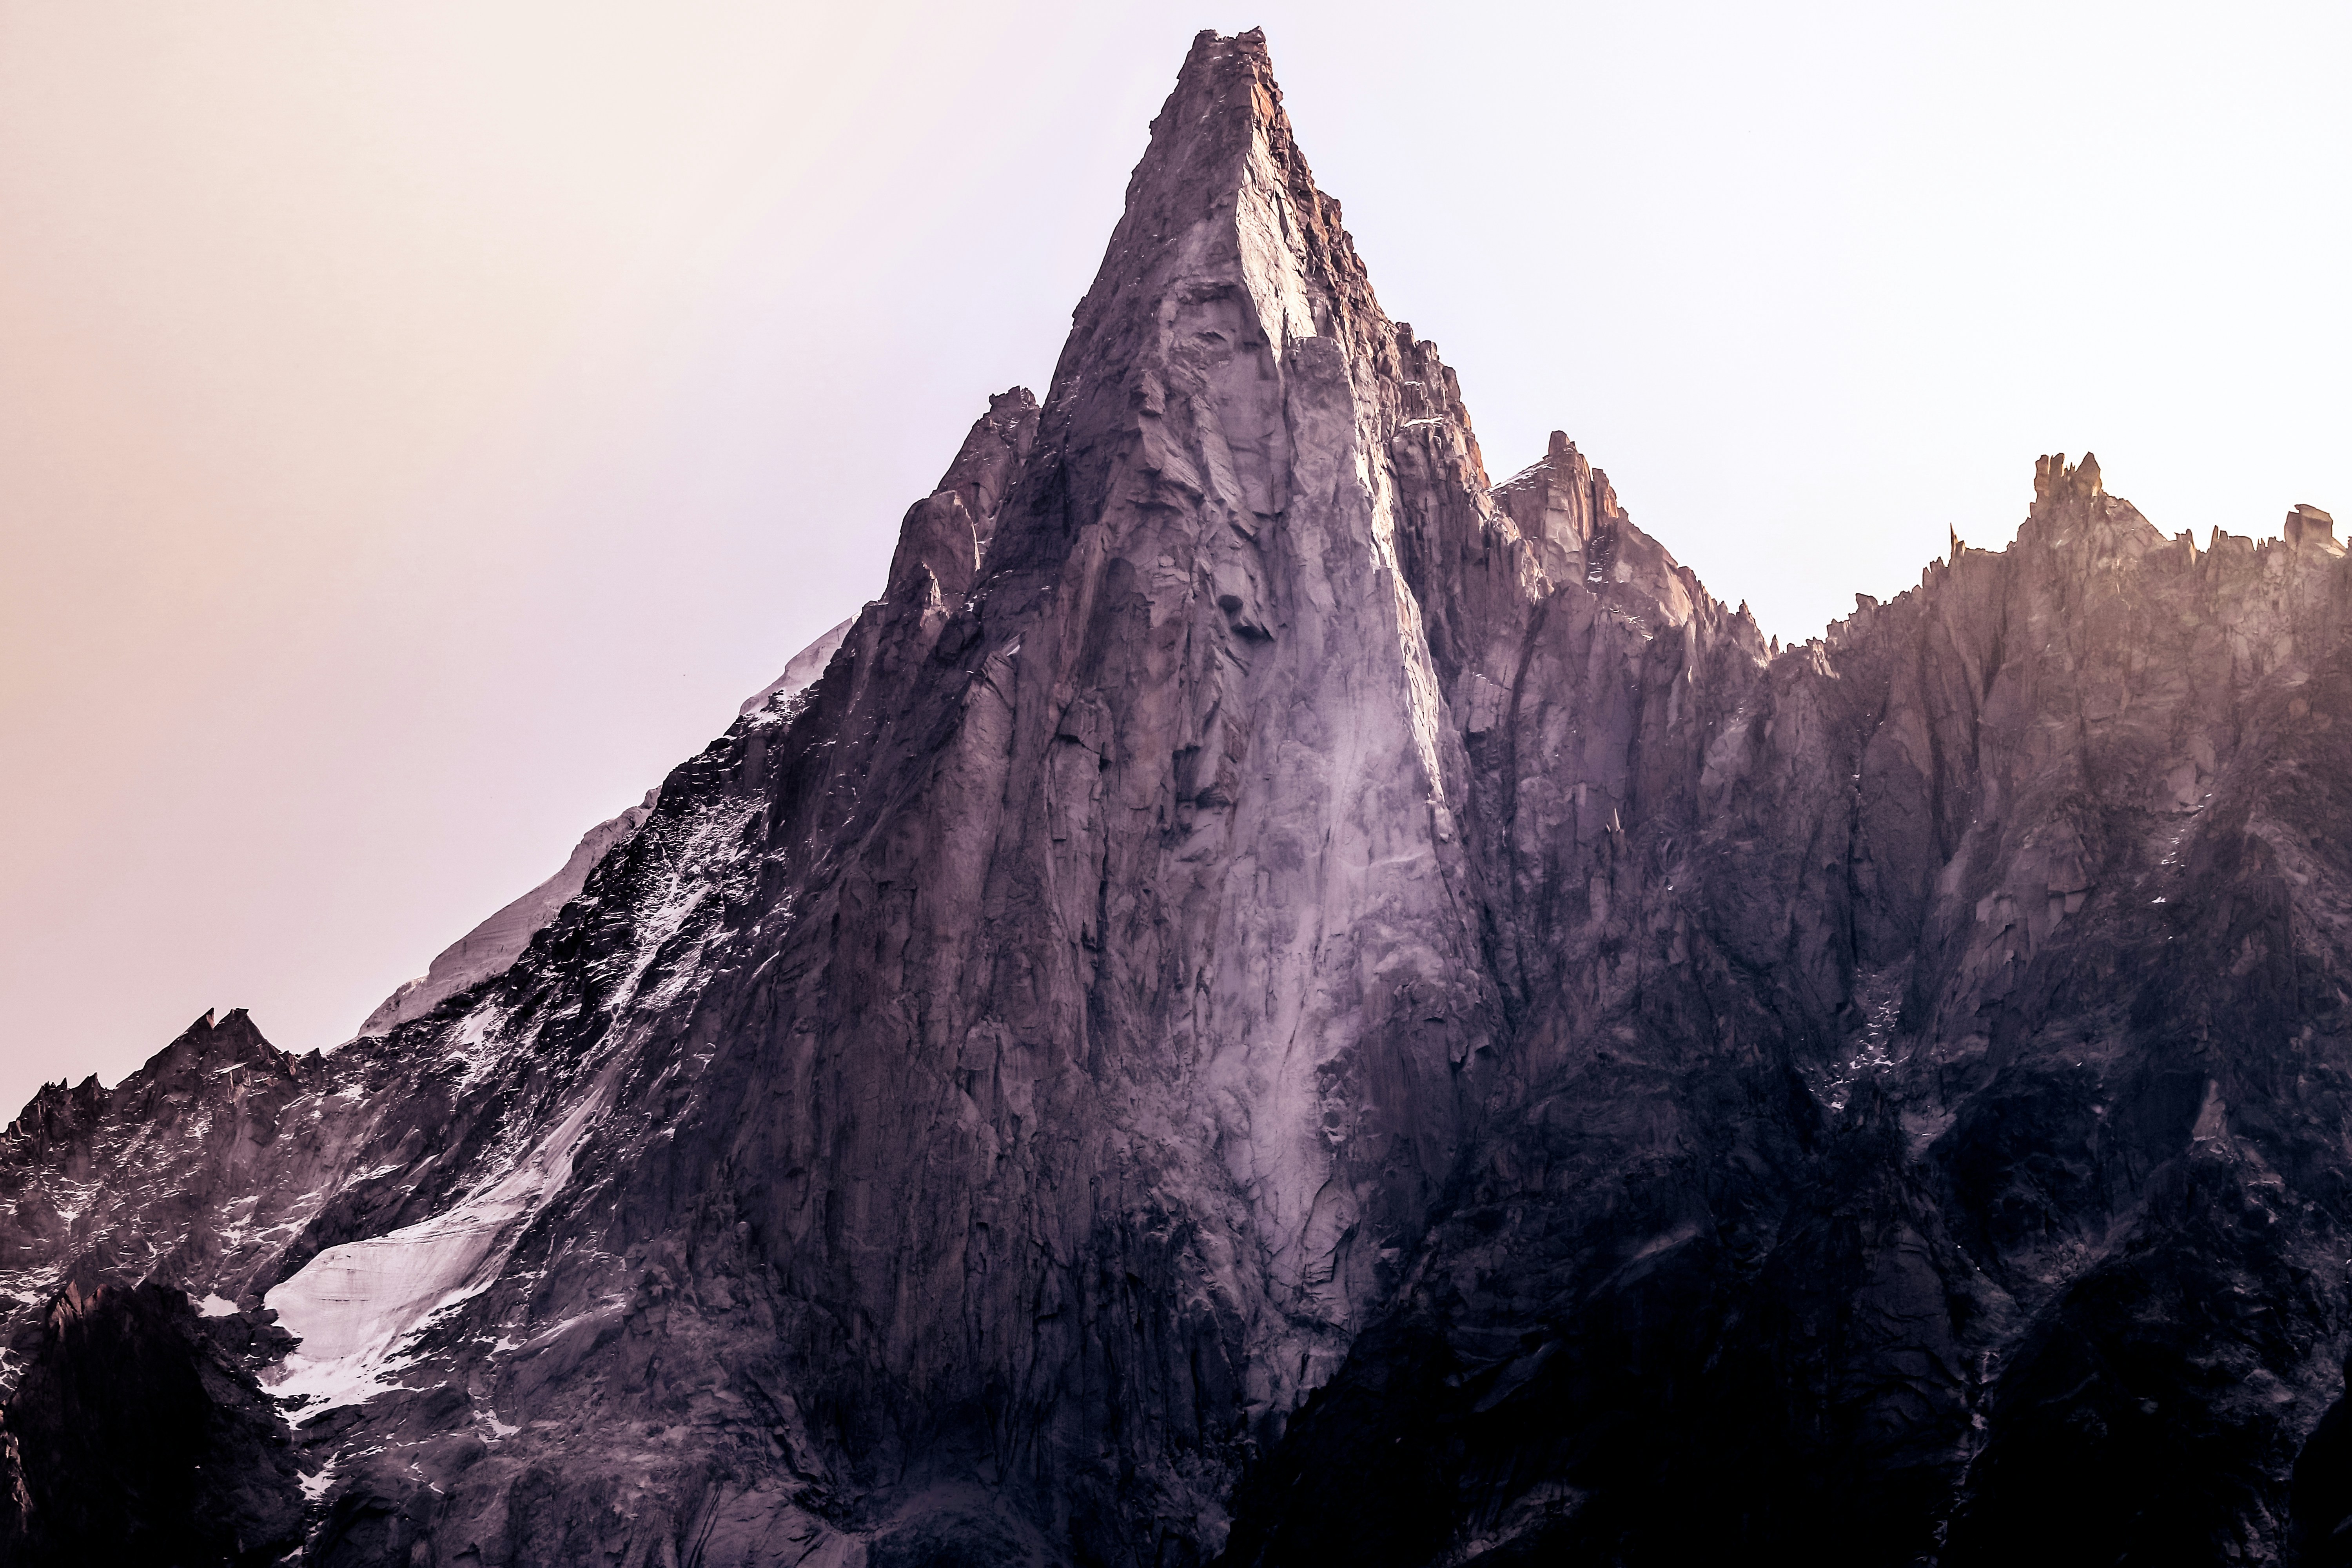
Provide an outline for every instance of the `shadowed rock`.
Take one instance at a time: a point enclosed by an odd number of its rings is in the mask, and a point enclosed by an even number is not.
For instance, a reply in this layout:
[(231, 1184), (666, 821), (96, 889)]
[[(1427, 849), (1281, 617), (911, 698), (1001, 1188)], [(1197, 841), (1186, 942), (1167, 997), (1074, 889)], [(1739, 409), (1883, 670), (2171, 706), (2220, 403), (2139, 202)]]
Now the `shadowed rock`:
[(181, 1292), (151, 1283), (133, 1289), (70, 1286), (48, 1306), (40, 1337), (0, 1423), (0, 1556), (26, 1565), (108, 1563), (163, 1568), (274, 1563), (302, 1542), (303, 1500), (289, 1433), (239, 1358), (244, 1335), (225, 1350)]

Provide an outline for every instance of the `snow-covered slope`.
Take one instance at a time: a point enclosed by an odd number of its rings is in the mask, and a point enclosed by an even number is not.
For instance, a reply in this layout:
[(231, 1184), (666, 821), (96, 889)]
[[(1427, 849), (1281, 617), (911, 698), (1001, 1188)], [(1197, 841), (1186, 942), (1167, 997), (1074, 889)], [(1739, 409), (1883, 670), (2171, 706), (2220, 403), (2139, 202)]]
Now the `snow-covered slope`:
[(640, 827), (656, 799), (650, 792), (645, 802), (590, 828), (555, 875), (499, 910), (435, 957), (425, 974), (404, 983), (381, 1003), (360, 1026), (361, 1037), (383, 1036), (402, 1023), (431, 1012), (445, 1000), (503, 972), (518, 958), (529, 942), (583, 887), (589, 873), (611, 850)]
[(785, 705), (811, 687), (822, 675), (855, 622), (846, 619), (834, 626), (787, 662), (780, 677), (742, 702), (739, 712), (746, 717), (772, 704)]
[[(638, 805), (587, 830), (562, 868), (550, 879), (507, 904), (436, 956), (425, 974), (403, 984), (371, 1013), (359, 1030), (362, 1037), (385, 1035), (399, 1025), (427, 1014), (447, 998), (478, 984), (510, 966), (528, 943), (583, 886), (593, 868), (639, 829), (656, 803), (657, 789)], [(831, 628), (790, 660), (780, 678), (745, 701), (740, 711), (747, 715), (772, 703), (786, 703), (815, 681), (840, 645), (851, 623), (845, 621)]]

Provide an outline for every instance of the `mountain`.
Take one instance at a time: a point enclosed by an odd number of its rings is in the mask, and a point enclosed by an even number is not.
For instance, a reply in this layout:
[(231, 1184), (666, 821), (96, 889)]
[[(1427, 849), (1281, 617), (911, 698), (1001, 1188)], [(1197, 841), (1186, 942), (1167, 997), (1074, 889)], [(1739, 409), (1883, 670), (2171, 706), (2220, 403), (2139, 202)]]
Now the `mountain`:
[[(19, 1561), (57, 1561), (78, 1521), (138, 1531), (159, 1560), (334, 1564), (1449, 1563), (2328, 1560), (2352, 1495), (2346, 1407), (2352, 1086), (2352, 582), (2326, 513), (2300, 506), (2284, 540), (2165, 536), (2081, 462), (2043, 458), (2014, 544), (1930, 563), (1917, 587), (1783, 650), (1674, 561), (1567, 437), (1496, 485), (1438, 350), (1382, 313), (1332, 199), (1315, 189), (1256, 33), (1195, 40), (1042, 404), (1019, 388), (992, 398), (813, 684), (758, 700), (582, 866), (576, 889), (498, 928), (513, 947), (338, 1051), (295, 1059), (210, 1014), (121, 1086), (46, 1089), (0, 1142), (0, 1281), (14, 1298), (0, 1522)], [(134, 1354), (176, 1403), (137, 1407), (110, 1367)]]
[[(449, 997), (499, 975), (513, 964), (534, 936), (582, 891), (592, 870), (642, 826), (658, 797), (658, 789), (649, 792), (642, 803), (590, 828), (555, 875), (499, 910), (435, 957), (425, 974), (403, 984), (368, 1016), (360, 1028), (362, 1037), (382, 1036), (408, 1020), (425, 1016)], [(844, 620), (789, 660), (782, 675), (740, 705), (746, 717), (770, 705), (790, 703), (819, 679), (853, 623)]]
[(361, 1026), (362, 1037), (380, 1037), (410, 1019), (425, 1016), (452, 995), (491, 979), (512, 965), (535, 934), (583, 889), (588, 875), (613, 849), (635, 833), (650, 812), (657, 792), (650, 792), (644, 802), (589, 829), (555, 875), (501, 908), (434, 958), (425, 974), (404, 983), (369, 1015)]

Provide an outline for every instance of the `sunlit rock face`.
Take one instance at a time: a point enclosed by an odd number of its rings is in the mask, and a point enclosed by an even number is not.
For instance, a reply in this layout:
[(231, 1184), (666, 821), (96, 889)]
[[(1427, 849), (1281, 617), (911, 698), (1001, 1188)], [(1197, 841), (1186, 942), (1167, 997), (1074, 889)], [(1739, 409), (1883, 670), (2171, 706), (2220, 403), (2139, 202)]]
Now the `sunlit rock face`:
[[(17, 1303), (7, 1476), (58, 1478), (50, 1389), (88, 1384), (51, 1304), (152, 1278), (153, 1331), (206, 1364), (257, 1519), (289, 1503), (233, 1371), (282, 1411), (310, 1563), (1354, 1563), (2261, 1560), (2329, 1536), (2352, 1486), (2337, 1399), (2346, 1347), (2352, 701), (2344, 557), (2326, 512), (2299, 505), (2286, 541), (2166, 538), (2081, 463), (2045, 458), (2015, 544), (1934, 563), (1917, 588), (1780, 651), (1646, 534), (1568, 438), (1496, 485), (1437, 350), (1387, 317), (1291, 137), (1261, 37), (1195, 41), (1043, 404), (1019, 388), (992, 399), (935, 492), (909, 509), (886, 587), (580, 864), (576, 888), (497, 928), (503, 952), (337, 1052), (294, 1060), (210, 1015), (123, 1086), (45, 1089), (0, 1145), (0, 1266)], [(100, 1494), (16, 1487), (16, 1538)]]

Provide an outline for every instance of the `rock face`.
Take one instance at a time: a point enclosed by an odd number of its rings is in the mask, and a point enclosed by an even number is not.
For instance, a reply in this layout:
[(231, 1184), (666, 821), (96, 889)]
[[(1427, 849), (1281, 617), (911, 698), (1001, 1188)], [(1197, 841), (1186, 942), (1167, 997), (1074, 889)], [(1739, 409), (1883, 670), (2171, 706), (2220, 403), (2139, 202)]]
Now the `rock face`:
[[(446, 1000), (506, 971), (517, 960), (534, 935), (582, 890), (592, 869), (642, 826), (655, 801), (650, 793), (645, 802), (590, 828), (554, 876), (501, 908), (435, 957), (425, 974), (403, 984), (371, 1013), (360, 1028), (361, 1037), (381, 1037), (405, 1021), (425, 1016)], [(786, 676), (754, 700), (755, 703), (790, 684), (789, 669)]]
[(739, 710), (746, 717), (772, 703), (786, 704), (798, 697), (819, 679), (854, 623), (847, 619), (835, 626), (789, 660), (779, 678), (747, 700)]
[[(590, 828), (555, 875), (499, 910), (434, 959), (426, 974), (403, 984), (368, 1016), (359, 1030), (362, 1037), (384, 1035), (402, 1023), (425, 1015), (451, 997), (507, 971), (542, 928), (583, 889), (590, 872), (643, 826), (659, 794), (651, 790), (641, 804)], [(782, 674), (742, 703), (740, 712), (747, 717), (772, 705), (781, 709), (795, 701), (819, 679), (853, 624), (845, 619), (788, 660)]]
[(813, 685), (761, 694), (493, 965), (375, 1037), (297, 1062), (210, 1016), (121, 1087), (45, 1089), (0, 1147), (0, 1257), (20, 1310), (20, 1401), (58, 1360), (41, 1314), (143, 1277), (186, 1290), (287, 1416), (310, 1563), (1360, 1563), (2266, 1560), (2328, 1538), (2352, 1489), (2340, 1414), (2352, 1234), (2352, 581), (2316, 508), (2282, 542), (2163, 536), (2082, 462), (2044, 458), (2015, 544), (1931, 564), (1917, 588), (1779, 652), (1638, 527), (1569, 440), (1496, 486), (1436, 348), (1389, 319), (1292, 140), (1259, 36), (1195, 41), (1042, 405), (1020, 389), (993, 399)]
[(285, 1423), (240, 1360), (249, 1342), (240, 1319), (218, 1341), (180, 1291), (151, 1282), (130, 1289), (100, 1285), (87, 1298), (70, 1285), (46, 1313), (39, 1350), (6, 1404), (0, 1442), (0, 1549), (16, 1561), (156, 1564), (229, 1564), (263, 1568), (302, 1545), (305, 1500)]

